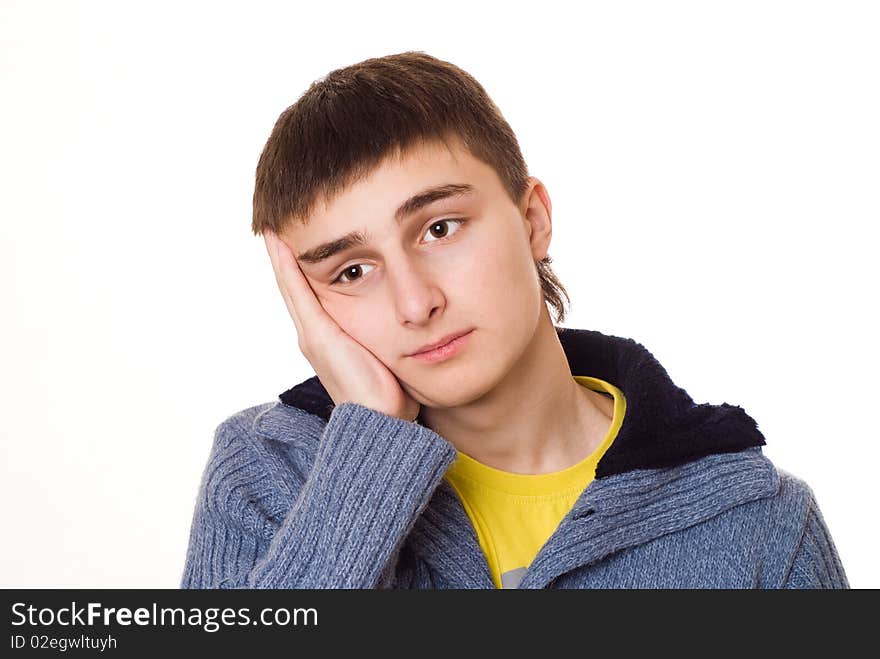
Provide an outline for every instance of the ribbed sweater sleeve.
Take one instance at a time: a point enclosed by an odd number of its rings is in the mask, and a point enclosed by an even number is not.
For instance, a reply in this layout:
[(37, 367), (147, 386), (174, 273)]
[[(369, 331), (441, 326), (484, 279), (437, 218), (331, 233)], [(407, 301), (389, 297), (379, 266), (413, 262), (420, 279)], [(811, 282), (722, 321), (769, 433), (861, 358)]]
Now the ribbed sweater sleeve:
[(787, 589), (849, 589), (850, 586), (837, 549), (815, 498), (811, 494), (802, 536), (794, 556), (792, 564), (783, 586)]
[(239, 425), (228, 421), (218, 428), (196, 502), (181, 588), (384, 588), (390, 583), (398, 550), (456, 455), (453, 445), (430, 429), (348, 401), (335, 407), (323, 431), (314, 460), (305, 479), (288, 498), (289, 510), (275, 511), (282, 522), (272, 521), (271, 511), (278, 506), (278, 475)]

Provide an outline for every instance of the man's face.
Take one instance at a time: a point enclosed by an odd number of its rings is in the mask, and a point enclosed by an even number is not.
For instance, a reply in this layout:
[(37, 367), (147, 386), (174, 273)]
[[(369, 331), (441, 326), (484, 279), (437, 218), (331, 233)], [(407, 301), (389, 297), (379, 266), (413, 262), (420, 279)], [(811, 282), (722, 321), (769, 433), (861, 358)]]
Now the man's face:
[[(306, 226), (291, 223), (281, 235), (293, 247), (301, 268), (324, 309), (344, 331), (375, 355), (397, 377), (405, 391), (423, 405), (439, 408), (460, 406), (492, 390), (514, 367), (532, 338), (544, 304), (534, 262), (545, 255), (549, 241), (549, 202), (541, 185), (542, 203), (535, 203), (537, 179), (533, 178), (519, 206), (510, 199), (495, 171), (456, 144), (451, 152), (442, 142), (409, 150), (402, 158), (388, 158), (371, 175), (348, 188), (326, 205), (319, 204)], [(429, 363), (410, 356), (423, 346), (468, 328), (474, 328), (462, 350), (444, 361)], [(440, 198), (399, 219), (394, 215), (406, 199), (437, 186), (471, 186), (470, 192)], [(369, 244), (353, 246), (317, 262), (300, 256), (356, 230), (364, 234)]]

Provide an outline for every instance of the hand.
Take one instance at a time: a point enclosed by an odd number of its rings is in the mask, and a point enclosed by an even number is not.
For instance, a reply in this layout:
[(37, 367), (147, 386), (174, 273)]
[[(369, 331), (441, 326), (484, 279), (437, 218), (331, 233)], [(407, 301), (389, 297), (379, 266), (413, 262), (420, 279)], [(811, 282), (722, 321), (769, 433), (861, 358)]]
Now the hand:
[(289, 247), (271, 231), (266, 230), (264, 238), (280, 291), (296, 327), (299, 348), (315, 370), (316, 374), (336, 405), (350, 401), (408, 421), (414, 421), (419, 413), (421, 405), (403, 390), (395, 375), (373, 354), (342, 329), (324, 309), (311, 287)]

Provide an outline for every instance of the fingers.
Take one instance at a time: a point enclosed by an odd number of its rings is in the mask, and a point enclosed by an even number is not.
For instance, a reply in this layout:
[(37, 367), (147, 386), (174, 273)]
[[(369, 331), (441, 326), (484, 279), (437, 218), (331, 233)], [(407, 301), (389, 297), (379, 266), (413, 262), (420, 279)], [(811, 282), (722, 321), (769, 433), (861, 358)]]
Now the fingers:
[(270, 231), (265, 231), (264, 236), (266, 246), (273, 268), (278, 286), (290, 314), (296, 326), (297, 331), (301, 344), (304, 340), (303, 321), (307, 318), (309, 297), (317, 304), (314, 293), (306, 280), (290, 250), (283, 241)]

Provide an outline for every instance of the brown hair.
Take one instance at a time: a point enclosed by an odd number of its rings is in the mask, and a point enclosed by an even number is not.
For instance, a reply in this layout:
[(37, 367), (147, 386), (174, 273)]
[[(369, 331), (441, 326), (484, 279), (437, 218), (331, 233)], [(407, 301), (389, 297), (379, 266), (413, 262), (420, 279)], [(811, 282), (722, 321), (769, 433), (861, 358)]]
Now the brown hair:
[[(311, 84), (304, 94), (280, 115), (263, 150), (256, 169), (252, 231), (259, 236), (267, 229), (279, 234), (290, 221), (306, 223), (320, 198), (326, 203), (346, 187), (367, 176), (390, 155), (405, 153), (408, 148), (427, 142), (457, 140), (475, 157), (493, 167), (514, 203), (518, 205), (528, 185), (528, 171), (514, 133), (486, 91), (470, 74), (450, 63), (416, 50), (367, 60), (335, 70)], [(550, 266), (552, 260), (548, 254), (535, 264), (545, 302), (555, 310), (557, 324), (566, 317), (562, 296), (571, 303), (567, 293)]]

